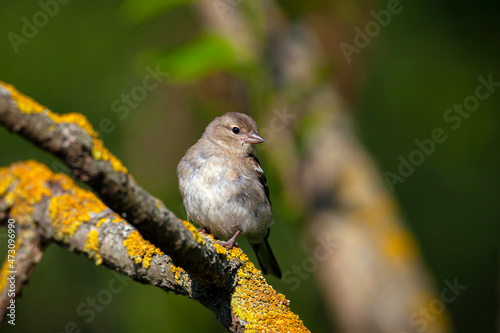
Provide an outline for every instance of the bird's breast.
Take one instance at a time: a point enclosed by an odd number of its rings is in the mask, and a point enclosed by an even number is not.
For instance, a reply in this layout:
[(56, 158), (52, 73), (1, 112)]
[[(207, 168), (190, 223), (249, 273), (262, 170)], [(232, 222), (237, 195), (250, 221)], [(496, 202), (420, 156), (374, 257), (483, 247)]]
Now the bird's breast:
[(197, 167), (187, 166), (180, 166), (179, 175), (180, 188), (182, 193), (186, 210), (190, 218), (196, 223), (209, 229), (211, 233), (220, 238), (230, 238), (239, 229), (243, 235), (253, 238), (264, 237), (272, 220), (271, 206), (265, 200), (265, 194), (259, 192), (258, 180), (253, 177), (252, 172), (233, 166), (231, 161), (218, 158), (207, 158), (204, 163)]

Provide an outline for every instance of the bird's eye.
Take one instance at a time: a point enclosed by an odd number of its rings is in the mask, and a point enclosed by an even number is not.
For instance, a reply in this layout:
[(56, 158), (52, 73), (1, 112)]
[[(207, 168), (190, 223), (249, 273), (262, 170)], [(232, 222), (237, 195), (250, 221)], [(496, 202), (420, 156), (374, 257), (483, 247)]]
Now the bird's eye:
[(232, 130), (232, 131), (234, 134), (238, 134), (240, 131), (241, 130), (237, 127), (233, 127)]

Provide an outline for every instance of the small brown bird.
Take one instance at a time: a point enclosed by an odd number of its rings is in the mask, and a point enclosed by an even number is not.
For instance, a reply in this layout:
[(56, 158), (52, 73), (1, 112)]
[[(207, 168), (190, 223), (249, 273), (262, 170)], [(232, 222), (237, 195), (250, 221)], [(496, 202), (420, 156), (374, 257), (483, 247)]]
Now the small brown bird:
[(258, 160), (253, 153), (254, 145), (266, 141), (258, 134), (256, 122), (245, 114), (230, 112), (213, 120), (207, 127), (201, 138), (189, 149), (177, 167), (179, 186), (187, 214), (193, 221), (218, 238), (229, 239), (223, 245), (229, 249), (238, 244), (234, 241), (240, 234), (248, 239), (257, 256), (259, 263), (264, 274), (270, 273), (281, 279), (281, 270), (271, 249), (268, 240), (273, 217), (266, 178)]

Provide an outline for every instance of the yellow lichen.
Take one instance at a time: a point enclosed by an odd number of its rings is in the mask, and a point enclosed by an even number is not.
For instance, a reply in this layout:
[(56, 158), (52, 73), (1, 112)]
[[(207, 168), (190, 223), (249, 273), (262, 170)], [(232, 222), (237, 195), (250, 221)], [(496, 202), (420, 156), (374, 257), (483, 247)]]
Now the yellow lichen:
[(184, 287), (188, 286), (190, 284), (191, 280), (189, 276), (186, 271), (182, 268), (173, 264), (171, 264), (171, 268), (173, 273), (174, 273), (174, 278), (178, 284)]
[(385, 237), (381, 239), (382, 251), (385, 255), (387, 259), (391, 262), (395, 264), (403, 264), (407, 263), (408, 258), (414, 258), (417, 256), (418, 250), (415, 245), (414, 240), (408, 232), (402, 229), (397, 225), (395, 224), (391, 229), (387, 231)]
[(102, 258), (99, 254), (99, 249), (98, 238), (99, 234), (97, 230), (94, 229), (89, 232), (85, 245), (84, 251), (88, 254), (89, 258), (93, 259), (96, 264), (96, 265), (100, 265), (102, 262)]
[(68, 176), (64, 174), (58, 173), (52, 175), (53, 182), (57, 182), (61, 187), (62, 189), (66, 191), (69, 190), (74, 187), (74, 181)]
[(10, 270), (8, 261), (6, 260), (4, 260), (0, 272), (0, 293), (3, 292), (4, 289), (7, 285), (7, 279), (9, 276), (9, 275), (8, 271)]
[(114, 223), (119, 223), (125, 220), (123, 220), (123, 219), (118, 216), (120, 215), (115, 215), (115, 216), (112, 220), (111, 222)]
[(183, 220), (181, 220), (187, 229), (192, 233), (194, 237), (197, 242), (204, 245), (205, 243), (205, 241), (198, 231), (194, 225), (187, 221)]
[[(12, 271), (16, 269), (9, 266), (13, 264), (7, 260), (10, 258), (6, 257), (4, 261), (0, 270), (0, 293), (2, 293), (4, 289), (7, 285), (8, 280), (7, 279), (10, 275), (9, 271)], [(15, 243), (14, 251), (18, 252), (17, 251), (19, 246), (19, 242), (17, 240)], [(16, 263), (14, 262), (14, 267)]]
[(152, 259), (154, 255), (163, 255), (163, 252), (148, 241), (144, 240), (143, 238), (137, 230), (131, 232), (127, 238), (123, 242), (123, 246), (126, 247), (127, 252), (130, 258), (134, 260), (136, 264), (142, 263), (144, 268), (148, 268)]
[(66, 242), (67, 242), (74, 233), (83, 222), (90, 220), (90, 218), (87, 212), (80, 212), (79, 207), (79, 201), (71, 194), (64, 194), (51, 198), (49, 208), (49, 212), (53, 223), (56, 229), (56, 234), (58, 238)]
[(92, 193), (75, 186), (74, 182), (67, 175), (61, 174), (57, 174), (52, 177), (52, 182), (57, 182), (66, 192), (66, 193), (52, 197), (49, 204), (49, 212), (54, 226), (56, 230), (56, 236), (63, 241), (67, 242), (82, 223), (89, 221), (91, 212), (98, 214), (108, 208)]
[(10, 92), (12, 99), (15, 100), (20, 111), (24, 113), (41, 113), (48, 109), (42, 106), (31, 98), (22, 94), (16, 89), (15, 89), (13, 85), (5, 83), (0, 81), (1, 85)]
[(98, 159), (110, 162), (113, 169), (117, 172), (122, 172), (127, 174), (128, 171), (118, 158), (117, 158), (111, 153), (109, 151), (104, 145), (102, 141), (94, 137), (93, 141), (92, 156), (96, 159)]
[[(11, 85), (0, 81), (1, 86), (2, 86), (9, 91), (13, 100), (15, 100), (20, 111), (24, 113), (41, 113), (45, 111), (47, 116), (57, 124), (64, 123), (72, 123), (77, 125), (88, 133), (93, 139), (92, 156), (96, 159), (108, 161), (116, 172), (128, 173), (128, 171), (118, 158), (117, 158), (106, 149), (102, 141), (98, 139), (98, 134), (94, 129), (86, 117), (78, 113), (71, 113), (60, 115), (49, 110), (45, 107), (39, 104), (31, 98), (22, 94)], [(55, 131), (55, 125), (51, 125), (48, 130)]]
[(6, 286), (7, 284), (7, 279), (9, 275), (7, 272), (8, 272), (8, 263), (5, 259), (4, 261), (0, 271), (0, 292), (2, 292)]
[(214, 238), (214, 246), (217, 252), (217, 253), (222, 254), (226, 254), (227, 252), (227, 248), (221, 245), (217, 242), (216, 242)]
[(104, 160), (110, 162), (113, 169), (117, 172), (121, 172), (128, 173), (128, 170), (123, 165), (120, 160), (113, 155), (106, 147), (105, 149), (103, 142), (98, 138), (98, 134), (93, 128), (91, 124), (86, 117), (81, 114), (77, 113), (70, 113), (61, 115), (54, 114), (50, 117), (57, 123), (72, 123), (76, 124), (87, 132), (93, 139), (92, 156), (96, 159)]
[(11, 177), (9, 177), (8, 171), (7, 169), (3, 169), (1, 170), (0, 171), (0, 196), (4, 195), (4, 194), (13, 182), (15, 180)]
[(50, 196), (52, 191), (39, 179), (46, 179), (52, 172), (47, 168), (42, 166), (34, 161), (27, 161), (23, 163), (15, 163), (9, 168), (4, 170), (1, 175), (0, 185), (3, 194), (12, 183), (16, 182), (16, 186), (15, 190), (11, 191), (5, 196), (5, 200), (8, 205), (12, 207), (10, 214), (20, 219), (20, 223), (31, 219), (31, 214), (33, 210), (33, 205), (41, 200), (43, 196)]
[(392, 265), (399, 266), (406, 265), (413, 260), (417, 260), (419, 252), (418, 245), (413, 237), (397, 220), (398, 210), (391, 197), (387, 195), (382, 195), (364, 209), (350, 210), (348, 218), (351, 220), (363, 223), (368, 232), (373, 234), (377, 242), (378, 251), (386, 258), (388, 263)]
[(98, 136), (97, 132), (95, 132), (91, 124), (85, 116), (81, 114), (77, 113), (69, 113), (60, 115), (52, 113), (51, 118), (56, 123), (72, 123), (77, 125), (84, 130), (91, 136), (96, 139)]
[(281, 294), (275, 291), (271, 286), (267, 284), (262, 274), (239, 248), (234, 248), (227, 253), (233, 258), (237, 258), (244, 263), (237, 273), (238, 277), (238, 281), (233, 293), (231, 301), (231, 306), (232, 310), (236, 316), (246, 322), (245, 331), (252, 332), (260, 332), (264, 331), (279, 332), (309, 332), (297, 315), (290, 311), (288, 307), (289, 301)]
[(99, 228), (102, 224), (107, 222), (108, 219), (103, 217), (104, 218), (99, 219), (98, 223), (96, 224), (96, 228), (97, 227)]
[(227, 248), (221, 245), (220, 244), (218, 240), (216, 239), (215, 238), (212, 234), (209, 233), (205, 235), (210, 238), (213, 242), (215, 248), (218, 254), (222, 254), (224, 255), (228, 252)]
[[(49, 206), (49, 212), (56, 231), (56, 236), (66, 243), (82, 223), (90, 220), (90, 212), (98, 213), (108, 208), (94, 195), (94, 194), (74, 186), (68, 193), (52, 197)], [(62, 175), (59, 177), (68, 177), (63, 175)]]

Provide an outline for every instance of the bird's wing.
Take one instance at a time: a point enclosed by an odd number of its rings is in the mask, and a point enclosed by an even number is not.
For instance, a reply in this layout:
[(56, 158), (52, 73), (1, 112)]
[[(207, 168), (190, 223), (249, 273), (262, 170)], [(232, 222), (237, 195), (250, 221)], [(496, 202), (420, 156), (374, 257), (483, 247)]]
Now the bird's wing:
[(269, 189), (267, 185), (267, 180), (263, 170), (257, 157), (253, 154), (249, 154), (249, 160), (254, 170), (257, 172), (259, 181), (263, 188), (265, 194), (269, 203), (270, 205), (271, 203), (269, 195)]

